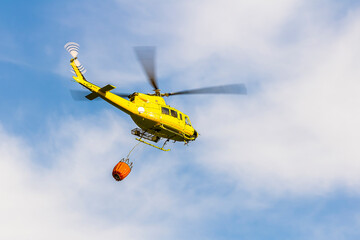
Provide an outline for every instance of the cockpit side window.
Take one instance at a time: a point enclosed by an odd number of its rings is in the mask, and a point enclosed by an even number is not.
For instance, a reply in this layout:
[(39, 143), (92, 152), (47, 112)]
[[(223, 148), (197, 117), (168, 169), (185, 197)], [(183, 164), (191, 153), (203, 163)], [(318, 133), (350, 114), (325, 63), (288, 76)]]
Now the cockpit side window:
[(164, 107), (162, 107), (162, 114), (170, 115), (169, 114), (169, 109)]
[(183, 121), (182, 115), (183, 114), (179, 113), (181, 121), (182, 119)]
[(191, 126), (191, 124), (187, 116), (185, 116), (185, 123), (190, 126)]
[(171, 110), (171, 116), (175, 117), (176, 119), (177, 117), (177, 112), (173, 110)]

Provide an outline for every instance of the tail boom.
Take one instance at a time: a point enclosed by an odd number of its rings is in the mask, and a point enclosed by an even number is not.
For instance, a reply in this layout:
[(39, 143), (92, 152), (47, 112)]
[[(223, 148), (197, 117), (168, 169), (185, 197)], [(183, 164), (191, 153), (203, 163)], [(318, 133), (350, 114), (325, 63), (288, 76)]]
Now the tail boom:
[(109, 84), (104, 87), (100, 88), (100, 87), (87, 81), (79, 69), (75, 62), (76, 58), (72, 59), (71, 58), (70, 64), (74, 71), (76, 75), (77, 76), (73, 76), (73, 79), (81, 85), (91, 91), (90, 95), (85, 96), (90, 100), (92, 100), (98, 97), (100, 97), (114, 106), (126, 113), (130, 115), (133, 114), (137, 114), (137, 108), (135, 104), (117, 95), (110, 92), (111, 90), (115, 88), (115, 87)]

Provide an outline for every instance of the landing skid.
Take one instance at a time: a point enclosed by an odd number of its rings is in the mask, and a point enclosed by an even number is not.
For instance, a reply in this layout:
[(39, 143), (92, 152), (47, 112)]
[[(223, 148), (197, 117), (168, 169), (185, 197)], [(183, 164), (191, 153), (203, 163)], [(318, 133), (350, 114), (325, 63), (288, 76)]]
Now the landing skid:
[(170, 151), (170, 149), (164, 149), (164, 147), (166, 144), (168, 140), (166, 141), (165, 142), (163, 146), (161, 148), (157, 146), (152, 144), (145, 141), (140, 138), (135, 138), (136, 140), (146, 144), (153, 147), (163, 151)]

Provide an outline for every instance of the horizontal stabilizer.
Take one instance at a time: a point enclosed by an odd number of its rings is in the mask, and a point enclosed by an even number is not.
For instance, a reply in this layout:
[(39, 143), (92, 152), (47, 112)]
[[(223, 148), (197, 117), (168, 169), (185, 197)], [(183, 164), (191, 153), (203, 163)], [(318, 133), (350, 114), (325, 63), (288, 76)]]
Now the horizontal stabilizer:
[(99, 90), (100, 92), (105, 93), (113, 89), (115, 89), (115, 87), (109, 84), (103, 87)]
[[(99, 92), (104, 93), (104, 94), (109, 91), (115, 88), (115, 87), (109, 84), (105, 86), (100, 89), (99, 88)], [(101, 95), (97, 94), (99, 93), (93, 92), (89, 94), (85, 97), (90, 100), (93, 100)]]
[(99, 94), (94, 92), (91, 93), (85, 96), (86, 98), (90, 100), (94, 100), (95, 98), (99, 97)]

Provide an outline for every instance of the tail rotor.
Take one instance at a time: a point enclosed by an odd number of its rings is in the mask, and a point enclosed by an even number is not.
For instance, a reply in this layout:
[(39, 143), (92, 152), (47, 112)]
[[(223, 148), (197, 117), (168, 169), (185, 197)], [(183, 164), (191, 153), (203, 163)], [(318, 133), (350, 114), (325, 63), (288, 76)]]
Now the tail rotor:
[(80, 62), (78, 59), (75, 59), (74, 61), (76, 65), (80, 71), (80, 72), (84, 74), (85, 72), (86, 74), (86, 70), (87, 71), (84, 67)]
[(80, 45), (74, 42), (69, 42), (63, 47), (73, 56), (71, 57), (76, 58), (78, 54)]
[(76, 65), (81, 73), (86, 73), (86, 69), (84, 67), (77, 58), (79, 51), (79, 49), (80, 45), (74, 42), (67, 42), (64, 47), (66, 51), (68, 51), (73, 58)]

